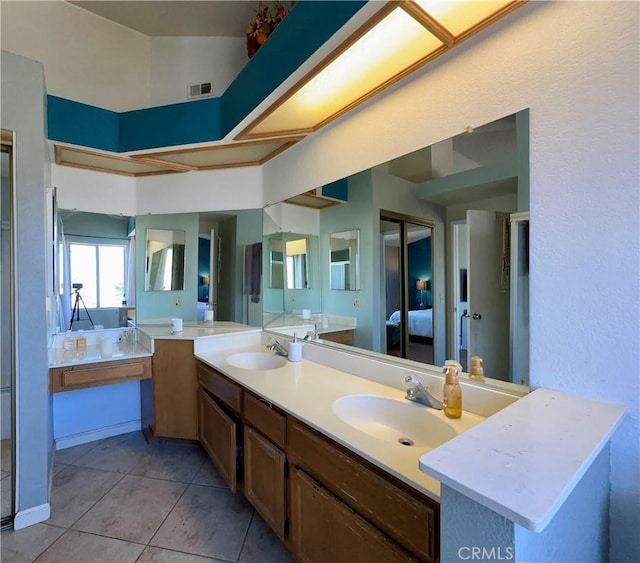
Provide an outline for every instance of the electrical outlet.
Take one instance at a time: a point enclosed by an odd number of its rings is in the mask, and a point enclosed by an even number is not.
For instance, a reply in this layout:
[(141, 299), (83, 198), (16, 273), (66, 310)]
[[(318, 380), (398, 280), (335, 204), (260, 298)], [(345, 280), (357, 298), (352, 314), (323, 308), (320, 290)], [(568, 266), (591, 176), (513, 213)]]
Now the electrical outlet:
[(353, 305), (354, 307), (358, 307), (359, 305), (359, 301), (358, 297), (355, 297), (353, 301)]
[(183, 297), (179, 296), (177, 297), (175, 302), (176, 306), (181, 307), (183, 304), (182, 298)]

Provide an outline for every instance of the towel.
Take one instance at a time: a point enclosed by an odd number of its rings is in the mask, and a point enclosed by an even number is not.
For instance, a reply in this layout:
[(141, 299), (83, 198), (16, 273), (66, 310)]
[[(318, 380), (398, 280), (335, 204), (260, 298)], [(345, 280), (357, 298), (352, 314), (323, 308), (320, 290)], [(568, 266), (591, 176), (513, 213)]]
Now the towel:
[(250, 295), (252, 303), (260, 303), (261, 287), (262, 265), (262, 243), (259, 242), (245, 246), (244, 253), (244, 295)]

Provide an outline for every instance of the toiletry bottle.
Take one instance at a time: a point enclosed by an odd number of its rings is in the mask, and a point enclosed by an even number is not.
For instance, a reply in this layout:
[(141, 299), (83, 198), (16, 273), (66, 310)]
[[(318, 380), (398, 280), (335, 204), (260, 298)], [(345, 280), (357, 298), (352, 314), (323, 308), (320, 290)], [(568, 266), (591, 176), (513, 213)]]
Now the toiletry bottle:
[(469, 378), (477, 381), (484, 382), (484, 376), (482, 364), (483, 359), (479, 356), (471, 356), (471, 366), (469, 374)]
[(293, 341), (289, 345), (289, 360), (292, 362), (296, 362), (302, 360), (302, 342), (298, 340), (296, 334), (294, 333)]
[(76, 338), (76, 346), (77, 350), (86, 350), (87, 344), (87, 340), (85, 336), (81, 334)]
[(445, 415), (449, 418), (460, 418), (462, 414), (462, 392), (458, 378), (458, 374), (461, 369), (460, 364), (453, 360), (446, 360), (444, 367), (445, 381), (443, 389), (443, 410)]

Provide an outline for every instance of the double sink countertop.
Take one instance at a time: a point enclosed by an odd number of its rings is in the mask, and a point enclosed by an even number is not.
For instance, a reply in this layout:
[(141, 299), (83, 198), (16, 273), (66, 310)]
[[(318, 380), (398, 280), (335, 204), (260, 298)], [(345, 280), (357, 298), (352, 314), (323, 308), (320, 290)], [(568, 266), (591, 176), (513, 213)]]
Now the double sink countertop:
[[(335, 401), (352, 395), (381, 397), (401, 402), (403, 407), (424, 413), (424, 424), (435, 418), (434, 424), (449, 426), (456, 435), (483, 421), (484, 417), (465, 411), (461, 419), (448, 419), (442, 412), (404, 399), (405, 392), (395, 388), (341, 371), (303, 358), (300, 362), (286, 361), (283, 367), (263, 371), (239, 368), (226, 362), (232, 354), (265, 352), (267, 348), (256, 339), (253, 344), (234, 347), (231, 342), (217, 350), (196, 352), (196, 358), (223, 373), (252, 392), (391, 474), (434, 500), (439, 501), (440, 484), (437, 480), (420, 471), (418, 462), (421, 455), (438, 446), (438, 442), (430, 443), (418, 439), (415, 446), (402, 445), (397, 439), (381, 439), (359, 430), (338, 416), (334, 407)], [(422, 428), (407, 428), (406, 433), (410, 439), (412, 434), (424, 434)], [(372, 412), (369, 426), (374, 427), (376, 423)], [(398, 432), (398, 439), (403, 436)]]

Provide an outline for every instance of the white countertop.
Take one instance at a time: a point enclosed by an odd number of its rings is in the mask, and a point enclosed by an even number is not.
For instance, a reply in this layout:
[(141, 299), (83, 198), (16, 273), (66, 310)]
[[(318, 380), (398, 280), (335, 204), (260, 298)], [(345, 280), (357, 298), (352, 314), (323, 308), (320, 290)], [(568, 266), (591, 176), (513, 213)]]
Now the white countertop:
[(172, 333), (169, 320), (165, 322), (160, 321), (154, 322), (141, 322), (137, 327), (138, 330), (143, 332), (152, 339), (163, 339), (192, 340), (235, 333), (246, 332), (262, 332), (262, 328), (229, 321), (223, 321), (207, 322), (203, 321), (183, 322), (183, 331), (176, 333)]
[[(226, 363), (226, 357), (240, 351), (264, 351), (264, 346), (254, 346), (205, 352), (195, 355), (198, 359), (219, 370), (251, 391), (373, 463), (434, 500), (439, 500), (440, 485), (437, 480), (421, 472), (418, 466), (419, 457), (428, 451), (427, 447), (407, 447), (396, 442), (378, 439), (356, 429), (345, 422), (334, 413), (332, 406), (335, 400), (348, 395), (369, 394), (404, 400), (405, 392), (397, 389), (306, 360), (298, 362), (287, 362), (284, 367), (263, 372), (236, 368)], [(484, 420), (481, 416), (465, 412), (460, 420), (448, 420), (443, 413), (415, 403), (406, 402), (412, 407), (426, 410), (443, 420), (459, 433)]]
[(545, 528), (607, 442), (622, 418), (624, 407), (547, 389), (537, 389), (528, 395), (487, 419), (484, 423), (458, 436), (420, 458), (420, 469), (444, 484), (486, 507), (532, 531), (539, 532)]

